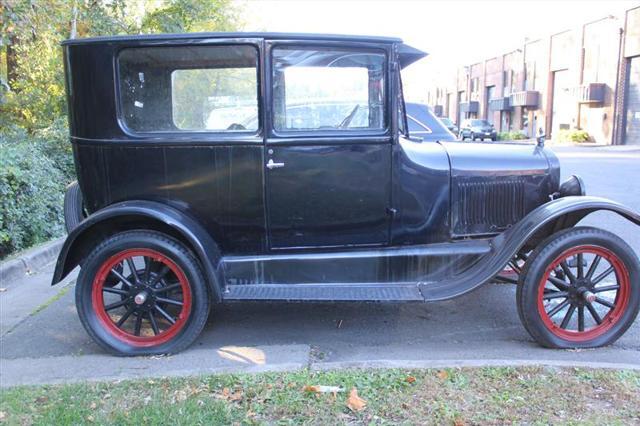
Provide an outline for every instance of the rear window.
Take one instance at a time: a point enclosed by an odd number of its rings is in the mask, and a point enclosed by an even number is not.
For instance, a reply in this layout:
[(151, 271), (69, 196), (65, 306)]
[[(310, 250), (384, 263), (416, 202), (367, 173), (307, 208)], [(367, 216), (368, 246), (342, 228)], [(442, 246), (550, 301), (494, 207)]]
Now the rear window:
[(246, 45), (230, 46), (188, 46), (127, 48), (120, 53), (118, 63), (121, 116), (127, 128), (137, 132), (255, 132), (258, 128), (258, 53), (255, 47)]
[(484, 120), (471, 120), (471, 125), (474, 126), (489, 126), (489, 125), (488, 121)]

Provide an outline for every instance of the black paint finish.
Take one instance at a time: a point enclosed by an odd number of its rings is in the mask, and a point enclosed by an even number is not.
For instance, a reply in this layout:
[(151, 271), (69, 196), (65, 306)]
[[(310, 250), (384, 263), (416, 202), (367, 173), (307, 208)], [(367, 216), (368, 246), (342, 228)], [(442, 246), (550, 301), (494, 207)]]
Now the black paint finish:
[[(67, 238), (56, 267), (54, 284), (76, 267), (102, 237), (126, 229), (149, 228), (164, 231), (188, 244), (205, 268), (216, 300), (276, 299), (293, 300), (440, 300), (467, 292), (495, 276), (532, 235), (575, 224), (574, 220), (598, 209), (610, 209), (640, 224), (640, 216), (619, 205), (590, 197), (571, 197), (549, 202), (559, 185), (559, 162), (549, 149), (523, 145), (446, 142), (419, 142), (399, 133), (397, 111), (401, 103), (399, 69), (424, 55), (395, 39), (271, 34), (198, 34), (102, 38), (64, 43), (71, 139), (79, 183), (91, 215)], [(174, 133), (170, 132), (132, 133), (122, 127), (118, 109), (117, 53), (125, 47), (230, 44), (253, 44), (259, 51), (259, 85), (260, 129), (254, 134)], [(377, 132), (278, 134), (271, 129), (270, 74), (269, 49), (280, 44), (295, 45), (367, 47), (387, 52), (389, 64), (386, 68), (388, 128)], [(268, 160), (285, 164), (278, 168), (266, 168)]]

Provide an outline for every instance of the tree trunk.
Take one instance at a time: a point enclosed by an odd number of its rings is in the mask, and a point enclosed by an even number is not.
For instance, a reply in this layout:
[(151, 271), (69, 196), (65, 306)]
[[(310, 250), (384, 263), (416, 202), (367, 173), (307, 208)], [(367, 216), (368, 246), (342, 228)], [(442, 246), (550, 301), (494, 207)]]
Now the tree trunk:
[(18, 41), (16, 35), (9, 35), (9, 42), (6, 46), (6, 53), (7, 75), (7, 82), (12, 90), (15, 90), (15, 83), (18, 78), (18, 71), (17, 56), (15, 47), (16, 47)]

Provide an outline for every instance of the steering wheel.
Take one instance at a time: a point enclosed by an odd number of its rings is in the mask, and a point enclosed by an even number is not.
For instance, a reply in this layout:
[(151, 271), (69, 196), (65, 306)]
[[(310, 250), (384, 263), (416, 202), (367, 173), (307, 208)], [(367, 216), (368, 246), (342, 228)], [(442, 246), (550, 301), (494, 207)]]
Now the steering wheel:
[(343, 129), (343, 128), (347, 128), (350, 123), (353, 119), (360, 106), (359, 104), (356, 104), (354, 108), (352, 110), (343, 120), (339, 125), (338, 128)]
[(246, 130), (246, 127), (241, 124), (237, 123), (233, 123), (229, 126), (228, 126), (226, 130)]

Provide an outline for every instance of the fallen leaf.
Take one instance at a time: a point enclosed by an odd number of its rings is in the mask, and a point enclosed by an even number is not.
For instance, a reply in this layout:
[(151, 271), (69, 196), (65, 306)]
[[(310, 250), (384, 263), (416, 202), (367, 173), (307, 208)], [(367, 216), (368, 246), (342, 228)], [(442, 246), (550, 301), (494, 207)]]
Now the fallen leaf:
[(180, 390), (175, 392), (174, 393), (174, 402), (179, 402), (184, 401), (187, 399), (187, 395), (185, 391), (184, 390)]
[(465, 424), (464, 420), (460, 419), (461, 418), (456, 418), (454, 421), (454, 426), (464, 426)]
[(4, 420), (6, 417), (6, 412), (2, 411), (0, 411), (0, 420)]
[(410, 384), (415, 382), (416, 380), (416, 378), (412, 376), (407, 376), (405, 380), (407, 383), (411, 383)]
[(347, 402), (347, 406), (351, 411), (356, 412), (363, 410), (366, 406), (367, 402), (363, 399), (358, 396), (357, 390), (355, 387), (351, 389)]
[(340, 329), (342, 325), (343, 321), (342, 319), (338, 321), (336, 327), (336, 328)]
[(449, 376), (448, 372), (444, 370), (442, 370), (437, 373), (437, 377), (442, 380), (446, 380)]
[(45, 403), (50, 399), (46, 396), (42, 396), (35, 399), (35, 401), (36, 403), (41, 404)]
[(87, 418), (88, 421), (90, 422), (94, 422), (94, 420), (95, 420), (93, 416), (89, 415)]
[(406, 403), (402, 403), (401, 405), (403, 409), (408, 409), (409, 407), (410, 406)]
[(241, 390), (239, 390), (235, 392), (229, 397), (229, 400), (234, 401), (238, 401), (242, 399), (243, 398), (243, 394)]
[(96, 402), (92, 402), (90, 405), (91, 410), (92, 409), (96, 409), (97, 405)]
[(343, 388), (336, 386), (311, 385), (308, 385), (303, 387), (303, 391), (305, 392), (316, 393), (332, 393), (343, 392), (344, 390)]

